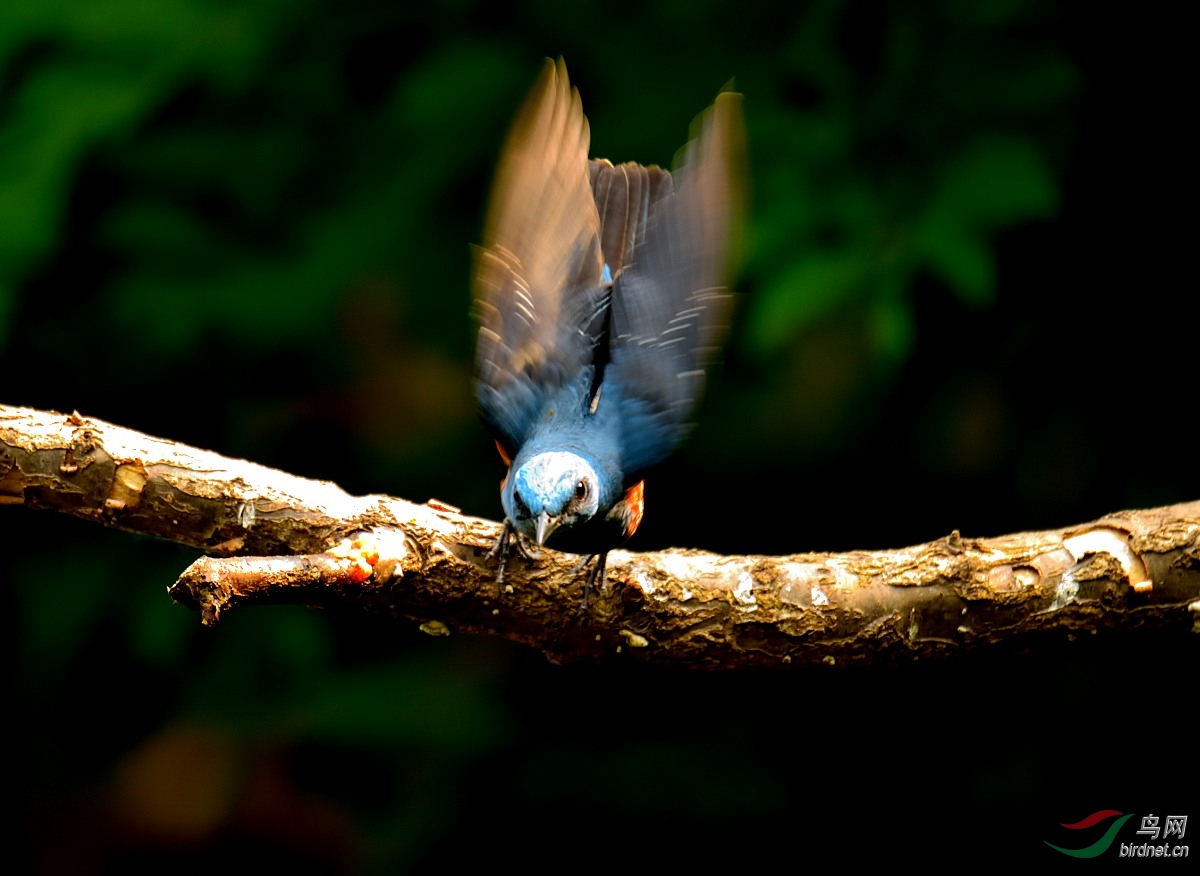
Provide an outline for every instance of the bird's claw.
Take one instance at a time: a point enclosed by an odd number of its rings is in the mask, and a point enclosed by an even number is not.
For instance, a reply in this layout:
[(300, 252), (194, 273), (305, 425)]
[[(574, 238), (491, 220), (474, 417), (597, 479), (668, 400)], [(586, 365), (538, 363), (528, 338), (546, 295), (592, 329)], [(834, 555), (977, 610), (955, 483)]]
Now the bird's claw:
[(578, 616), (581, 624), (586, 617), (590, 594), (599, 581), (600, 588), (604, 586), (606, 579), (606, 566), (607, 552), (604, 553), (589, 555), (572, 570), (572, 574), (579, 574), (595, 559), (595, 564), (586, 576), (582, 601)]
[(506, 518), (502, 532), (494, 545), (484, 557), (488, 560), (496, 559), (498, 563), (496, 583), (498, 589), (503, 590), (503, 580), (507, 564), (511, 554), (515, 552), (528, 561), (539, 559), (539, 555), (530, 551), (523, 542), (520, 534), (512, 524), (510, 520)]
[[(494, 546), (485, 555), (486, 560), (496, 559), (498, 563), (496, 581), (497, 588), (502, 592), (504, 576), (508, 562), (512, 553), (517, 553), (525, 560), (534, 561), (540, 558), (540, 553), (531, 551), (510, 521), (506, 517), (504, 527)], [(594, 588), (604, 586), (606, 581), (606, 570), (607, 552), (587, 556), (572, 569), (571, 575), (578, 575), (595, 561), (585, 577), (583, 595), (578, 617), (582, 624), (586, 616), (591, 594)]]

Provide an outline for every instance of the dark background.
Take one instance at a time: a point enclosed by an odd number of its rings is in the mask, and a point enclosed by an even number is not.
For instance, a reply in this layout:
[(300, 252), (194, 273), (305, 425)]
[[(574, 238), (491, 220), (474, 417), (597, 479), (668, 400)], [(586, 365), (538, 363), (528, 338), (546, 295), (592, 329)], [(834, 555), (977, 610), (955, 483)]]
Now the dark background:
[[(1183, 134), (1194, 77), (1170, 38), (1183, 27), (1149, 3), (1113, 14), (1087, 3), (984, 2), (492, 3), (463, 0), (418, 12), (399, 2), (116, 0), (61, 4), (8, 0), (0, 11), (0, 399), (83, 414), (364, 491), (443, 500), (495, 518), (499, 465), (470, 405), (469, 243), (478, 240), (490, 173), (508, 121), (547, 56), (565, 56), (591, 122), (593, 155), (669, 165), (693, 118), (731, 77), (744, 95), (753, 185), (735, 327), (690, 445), (647, 486), (647, 517), (632, 549), (679, 545), (734, 552), (839, 551), (1069, 525), (1112, 511), (1197, 499), (1193, 140)], [(342, 611), (269, 608), (233, 612), (211, 631), (164, 594), (194, 552), (19, 507), (0, 514), (10, 847), (20, 869), (41, 873), (123, 873), (154, 865), (189, 874), (249, 863), (314, 873), (423, 871), (453, 865), (539, 869), (717, 862), (723, 852), (760, 866), (781, 849), (798, 870), (825, 856), (1060, 859), (1042, 841), (1081, 846), (1057, 826), (1097, 810), (1193, 812), (1195, 635), (1126, 635), (1057, 643), (1040, 652), (905, 669), (699, 675), (631, 667), (557, 667), (518, 647), (480, 638), (430, 639), (409, 625)]]

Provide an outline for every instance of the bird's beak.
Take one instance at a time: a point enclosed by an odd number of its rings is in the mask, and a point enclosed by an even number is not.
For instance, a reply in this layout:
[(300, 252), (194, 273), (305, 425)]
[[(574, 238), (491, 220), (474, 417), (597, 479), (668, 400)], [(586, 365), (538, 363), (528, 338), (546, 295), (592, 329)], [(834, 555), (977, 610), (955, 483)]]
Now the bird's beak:
[(548, 536), (556, 527), (556, 521), (552, 521), (547, 512), (544, 511), (538, 515), (536, 522), (536, 540), (539, 546), (544, 546), (545, 540)]

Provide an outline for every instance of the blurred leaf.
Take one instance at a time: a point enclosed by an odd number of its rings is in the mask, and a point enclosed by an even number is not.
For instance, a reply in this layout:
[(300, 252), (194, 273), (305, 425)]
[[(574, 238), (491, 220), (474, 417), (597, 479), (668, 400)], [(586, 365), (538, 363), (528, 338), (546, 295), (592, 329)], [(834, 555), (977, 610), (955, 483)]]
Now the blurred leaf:
[[(872, 313), (874, 347), (889, 360), (911, 347), (910, 286), (919, 269), (927, 268), (965, 301), (978, 306), (995, 296), (994, 234), (1005, 228), (1052, 215), (1058, 206), (1058, 186), (1046, 157), (1044, 115), (1062, 108), (1078, 89), (1078, 75), (1059, 45), (1013, 35), (1045, 14), (1035, 3), (1001, 0), (969, 9), (950, 4), (940, 16), (923, 7), (879, 7), (869, 13), (835, 1), (812, 6), (802, 28), (788, 43), (787, 78), (768, 106), (748, 104), (756, 205), (745, 275), (758, 294), (750, 301), (748, 340), (762, 351), (776, 350), (797, 332), (839, 304), (854, 301)], [(842, 44), (842, 54), (828, 51), (848, 32), (861, 42)]]
[(757, 294), (749, 320), (748, 332), (754, 349), (765, 352), (777, 349), (799, 328), (808, 324), (858, 293), (869, 270), (862, 253), (857, 251), (819, 251), (804, 256), (775, 278)]
[(930, 212), (917, 230), (911, 243), (913, 253), (917, 260), (925, 262), (932, 271), (967, 303), (978, 307), (991, 302), (995, 290), (995, 268), (993, 252), (986, 244), (978, 232), (959, 222), (948, 221), (945, 215)]
[[(161, 354), (173, 351), (178, 355), (195, 346), (199, 337), (214, 329), (243, 343), (273, 346), (313, 335), (330, 324), (334, 305), (357, 278), (360, 266), (383, 259), (397, 234), (391, 221), (397, 186), (403, 186), (403, 177), (395, 174), (377, 181), (376, 188), (314, 218), (310, 224), (296, 229), (297, 239), (278, 253), (251, 250), (218, 240), (203, 246), (205, 226), (176, 215), (173, 228), (152, 233), (176, 234), (175, 241), (187, 248), (165, 264), (145, 258), (143, 270), (126, 273), (110, 290), (111, 315), (125, 331), (135, 331), (152, 314), (156, 331), (143, 337), (146, 344)], [(145, 213), (121, 216), (117, 235), (147, 230)], [(185, 234), (188, 223), (199, 233)]]
[[(537, 67), (508, 46), (474, 40), (460, 40), (444, 46), (440, 53), (426, 57), (400, 84), (387, 111), (408, 130), (421, 130), (430, 133), (442, 131), (444, 136), (431, 136), (428, 142), (445, 147), (472, 148), (476, 145), (469, 136), (475, 128), (478, 109), (537, 72)], [(501, 117), (507, 117), (511, 107), (504, 107)], [(497, 149), (499, 144), (491, 144), (490, 149)]]
[(1057, 207), (1058, 189), (1053, 176), (1035, 145), (1024, 139), (990, 137), (979, 140), (949, 163), (944, 170), (930, 210), (946, 214), (948, 221), (986, 224), (997, 228), (1048, 215)]
[(273, 27), (286, 4), (263, 1), (246, 8), (188, 0), (163, 0), (149, 4), (136, 0), (108, 0), (104, 3), (42, 2), (38, 0), (9, 0), (0, 14), (0, 71), (7, 57), (32, 43), (49, 47), (18, 82), (10, 106), (0, 118), (0, 226), (6, 229), (0, 244), (0, 333), (17, 283), (59, 239), (70, 188), (82, 160), (98, 144), (130, 135), (134, 127), (190, 76), (203, 75), (225, 88), (245, 78), (262, 46), (263, 29)]
[(1057, 185), (1033, 144), (1013, 138), (988, 138), (978, 141), (946, 166), (927, 209), (918, 221), (909, 245), (917, 265), (924, 264), (970, 305), (978, 306), (991, 301), (995, 287), (994, 255), (985, 237), (994, 230), (1050, 214), (1057, 205)]
[(899, 274), (890, 274), (880, 277), (886, 291), (876, 297), (870, 312), (870, 334), (875, 348), (891, 363), (902, 361), (910, 352), (916, 337), (916, 330), (911, 310), (903, 299), (903, 280)]
[(151, 99), (141, 79), (120, 71), (105, 70), (83, 65), (61, 66), (46, 70), (31, 79), (18, 96), (0, 132), (0, 226), (6, 230), (0, 242), (0, 282), (12, 282), (55, 240), (71, 177), (86, 148), (96, 140), (123, 131)]

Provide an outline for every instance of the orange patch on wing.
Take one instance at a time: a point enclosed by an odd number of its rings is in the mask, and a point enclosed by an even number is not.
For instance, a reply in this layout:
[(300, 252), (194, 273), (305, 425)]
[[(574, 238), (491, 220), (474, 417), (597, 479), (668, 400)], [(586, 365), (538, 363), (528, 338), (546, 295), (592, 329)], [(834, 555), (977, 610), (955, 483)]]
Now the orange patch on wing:
[(644, 511), (644, 481), (640, 481), (627, 490), (624, 499), (629, 513), (625, 536), (627, 539), (634, 534), (641, 522)]
[[(496, 448), (501, 458), (505, 465), (511, 468), (511, 459), (498, 439), (495, 443)], [(502, 494), (506, 484), (508, 473), (507, 471), (500, 483), (500, 490)]]
[(511, 460), (499, 440), (495, 440), (495, 445), (498, 452), (503, 461), (506, 466), (511, 466)]

